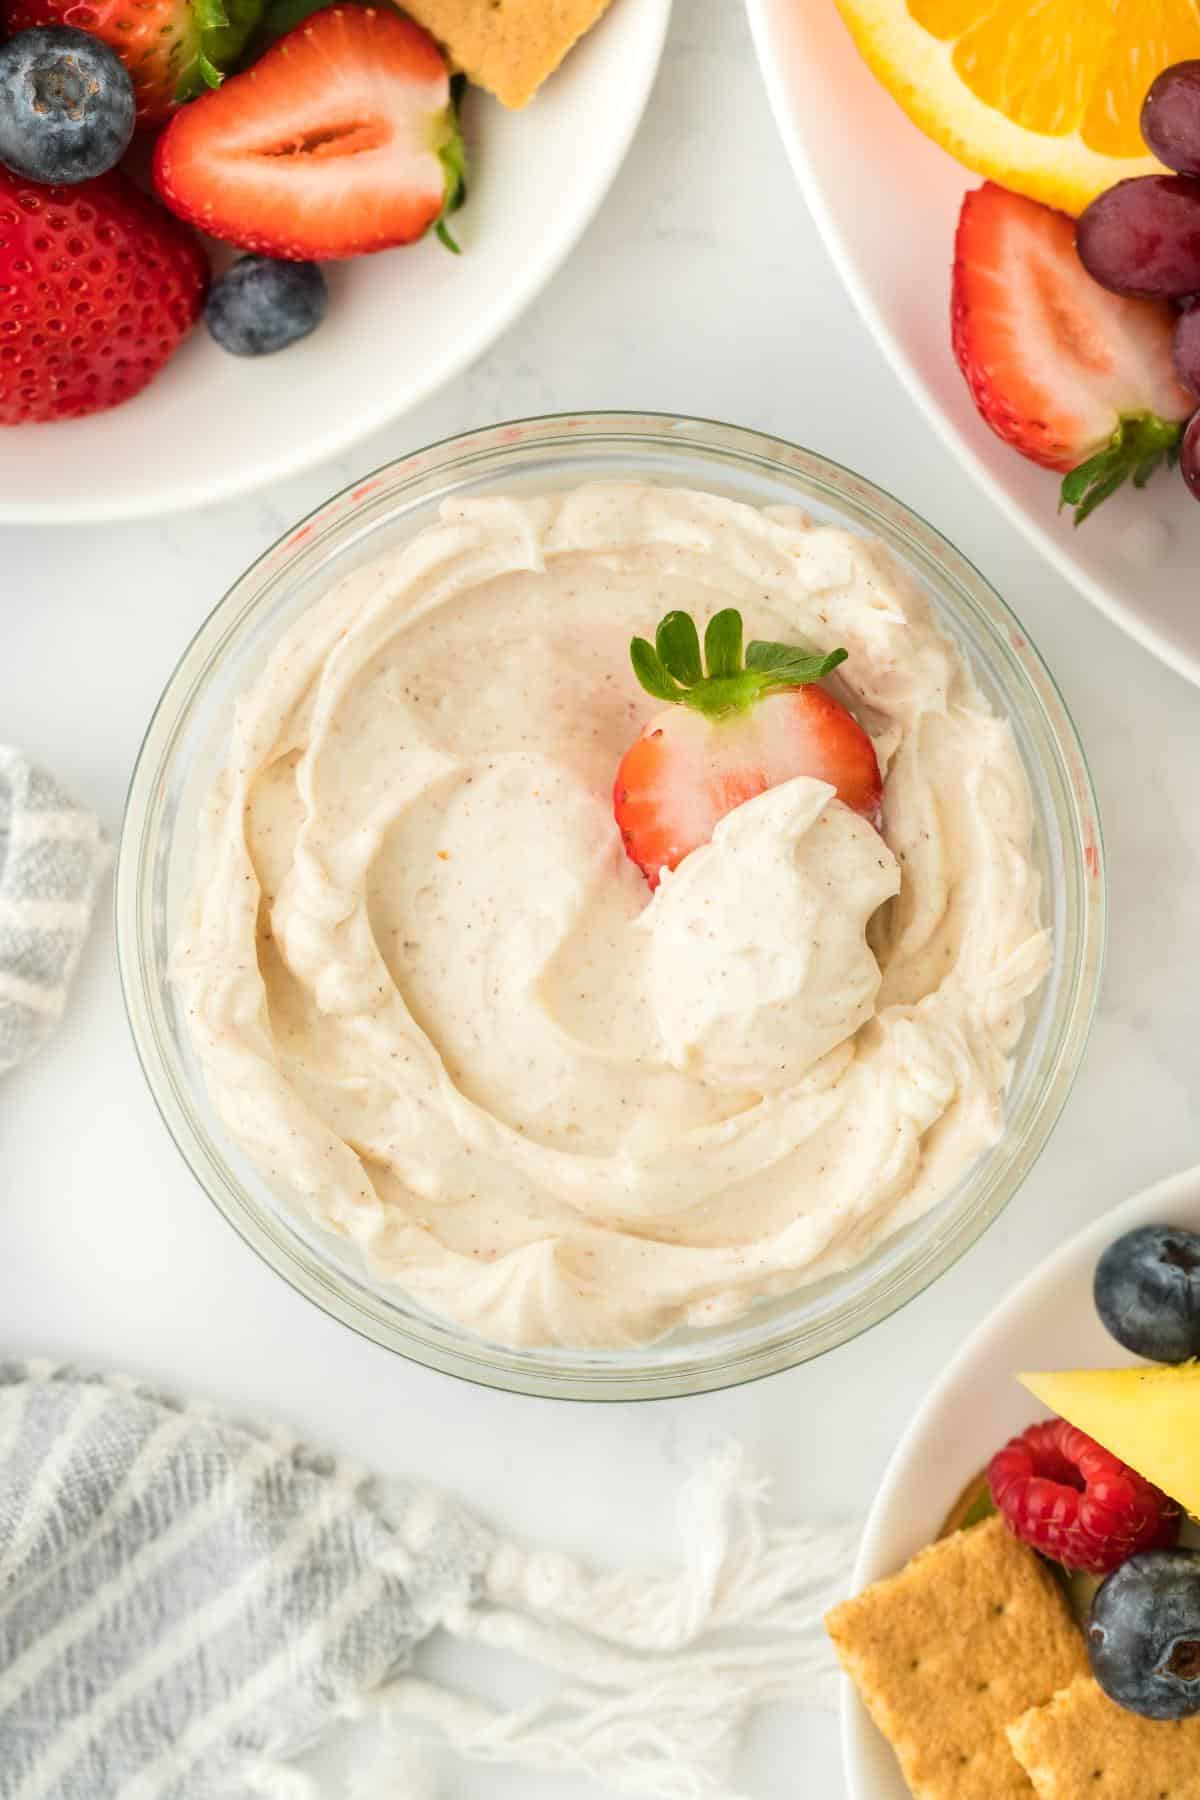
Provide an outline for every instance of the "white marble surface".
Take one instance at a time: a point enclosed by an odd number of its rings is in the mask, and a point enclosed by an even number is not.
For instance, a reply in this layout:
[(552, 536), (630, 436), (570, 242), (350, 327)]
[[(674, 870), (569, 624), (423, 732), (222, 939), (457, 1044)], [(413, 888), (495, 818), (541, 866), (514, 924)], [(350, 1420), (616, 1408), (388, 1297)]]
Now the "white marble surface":
[[(1112, 906), (1110, 954), (1100, 1016), (1078, 1085), (1048, 1150), (1010, 1211), (954, 1272), (902, 1315), (828, 1359), (744, 1390), (673, 1404), (610, 1408), (555, 1405), (474, 1390), (407, 1364), (356, 1338), (293, 1295), (234, 1237), (187, 1175), (152, 1109), (124, 1025), (108, 918), (94, 935), (65, 1028), (39, 1058), (0, 1083), (0, 1353), (34, 1351), (127, 1368), (273, 1416), (383, 1468), (419, 1472), (471, 1498), (514, 1532), (616, 1558), (663, 1554), (676, 1478), (706, 1446), (736, 1433), (771, 1471), (782, 1502), (815, 1515), (864, 1512), (896, 1438), (945, 1358), (1008, 1286), (1081, 1222), (1200, 1154), (1200, 965), (1195, 954), (1200, 878), (1200, 811), (1194, 798), (1200, 695), (1100, 620), (992, 514), (910, 406), (839, 290), (774, 138), (742, 16), (732, 0), (679, 0), (666, 62), (640, 137), (607, 204), (569, 264), (530, 312), (460, 383), (347, 458), (280, 489), (216, 512), (115, 529), (8, 531), (0, 536), (0, 735), (46, 760), (118, 831), (126, 782), (145, 722), (181, 646), (230, 580), (300, 512), (387, 457), (472, 425), (550, 409), (624, 405), (697, 412), (774, 430), (858, 467), (936, 521), (1005, 592), (1054, 668), (1090, 751), (1106, 826)], [(781, 1711), (753, 1736), (742, 1785), (752, 1800), (844, 1795), (834, 1720)], [(584, 1800), (586, 1783), (448, 1770), (451, 1800)], [(436, 1656), (491, 1692), (520, 1693), (519, 1680)], [(931, 304), (941, 307), (944, 270), (930, 269)]]

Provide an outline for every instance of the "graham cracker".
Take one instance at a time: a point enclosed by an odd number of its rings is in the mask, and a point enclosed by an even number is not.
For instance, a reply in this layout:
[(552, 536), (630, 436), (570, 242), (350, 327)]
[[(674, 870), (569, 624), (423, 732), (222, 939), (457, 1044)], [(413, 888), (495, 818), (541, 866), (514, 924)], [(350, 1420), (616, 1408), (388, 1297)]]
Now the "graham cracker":
[(612, 0), (403, 0), (403, 9), (437, 39), (455, 67), (465, 73), (469, 80), (493, 93), (506, 107), (522, 109), (578, 40), (595, 24)]
[(1032, 1708), (1043, 1704), (1087, 1668), (1085, 1647), (1059, 1586), (1038, 1557), (994, 1518), (943, 1539), (917, 1555), (902, 1572), (873, 1586), (829, 1613), (825, 1623), (841, 1660), (878, 1728), (892, 1744), (915, 1800), (1032, 1800), (1034, 1789), (1010, 1749), (1005, 1727)]
[(1035, 1707), (1009, 1726), (1007, 1734), (1015, 1756), (1027, 1772), (1038, 1800), (1188, 1800), (1200, 1800), (1200, 1717), (1170, 1722), (1151, 1721), (1126, 1711), (1107, 1698), (1090, 1674), (1078, 1678), (1044, 1706)]

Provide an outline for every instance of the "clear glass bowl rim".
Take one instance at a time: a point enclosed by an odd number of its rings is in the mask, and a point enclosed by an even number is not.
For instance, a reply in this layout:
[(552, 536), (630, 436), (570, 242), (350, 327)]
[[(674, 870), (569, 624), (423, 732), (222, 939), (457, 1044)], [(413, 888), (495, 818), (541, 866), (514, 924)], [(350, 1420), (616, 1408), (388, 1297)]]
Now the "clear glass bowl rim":
[[(114, 905), (122, 990), (136, 1050), (160, 1115), (191, 1172), (228, 1222), (277, 1274), (330, 1315), (369, 1339), (430, 1368), (489, 1387), (541, 1397), (619, 1401), (699, 1394), (761, 1378), (830, 1351), (884, 1320), (925, 1290), (972, 1246), (1014, 1196), (1045, 1145), (1073, 1084), (1087, 1041), (1100, 987), (1106, 935), (1106, 899), (1101, 828), (1086, 757), (1059, 688), (1014, 613), (980, 572), (934, 527), (884, 490), (836, 462), (770, 434), (696, 417), (650, 412), (595, 411), (502, 422), (450, 437), (390, 462), (341, 490), (280, 536), (232, 585), (185, 648), (150, 719), (131, 779), (118, 857)], [(1030, 721), (1054, 753), (1047, 773), (1055, 792), (1055, 818), (1071, 821), (1060, 842), (1067, 883), (1064, 913), (1076, 949), (1052, 1025), (1045, 1084), (1021, 1140), (1004, 1139), (984, 1160), (1000, 1159), (991, 1179), (969, 1204), (946, 1212), (943, 1228), (905, 1253), (849, 1305), (791, 1327), (781, 1318), (775, 1331), (743, 1350), (707, 1352), (699, 1339), (692, 1357), (665, 1365), (654, 1362), (654, 1348), (628, 1350), (599, 1365), (585, 1353), (510, 1351), (435, 1321), (401, 1316), (313, 1250), (256, 1202), (208, 1147), (171, 1049), (164, 994), (150, 957), (158, 828), (174, 748), (227, 644), (280, 574), (333, 547), (351, 522), (357, 528), (485, 466), (536, 454), (623, 450), (640, 461), (677, 453), (790, 482), (801, 505), (806, 496), (884, 541), (988, 635), (1023, 694)]]

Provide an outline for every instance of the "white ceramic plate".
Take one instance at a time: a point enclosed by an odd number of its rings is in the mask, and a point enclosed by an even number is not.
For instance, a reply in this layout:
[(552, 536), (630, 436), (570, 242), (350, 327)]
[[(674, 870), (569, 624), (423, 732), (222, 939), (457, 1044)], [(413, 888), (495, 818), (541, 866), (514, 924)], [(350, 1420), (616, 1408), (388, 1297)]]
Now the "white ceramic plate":
[(1176, 474), (1161, 472), (1141, 494), (1122, 494), (1109, 501), (1079, 530), (1057, 512), (1057, 478), (1010, 451), (979, 419), (952, 357), (947, 319), (953, 236), (962, 194), (978, 181), (920, 133), (863, 64), (832, 0), (746, 0), (771, 105), (802, 190), (838, 270), (863, 318), (918, 404), (987, 494), (1076, 588), (1135, 638), (1189, 679), (1200, 684), (1200, 608), (1195, 599), (1200, 555), (1200, 511)]
[[(1102, 1217), (1065, 1245), (1043, 1268), (1023, 1282), (968, 1340), (921, 1407), (891, 1460), (865, 1529), (854, 1576), (854, 1591), (901, 1568), (915, 1552), (931, 1541), (959, 1492), (1004, 1441), (1038, 1417), (1039, 1407), (1014, 1379), (1017, 1371), (1082, 1366), (1115, 1366), (1133, 1361), (1105, 1332), (1092, 1305), (1092, 1278), (1098, 1256), (1116, 1237), (1142, 1224), (1163, 1223), (1200, 1229), (1200, 1170), (1200, 1165), (1160, 1184)], [(843, 1748), (849, 1800), (910, 1800), (892, 1753), (847, 1682), (843, 1686)]]
[(661, 55), (672, 0), (618, 0), (524, 112), (509, 112), (483, 93), (470, 89), (463, 115), (470, 154), (468, 202), (453, 223), (464, 254), (454, 257), (434, 241), (330, 267), (331, 312), (316, 334), (282, 355), (251, 363), (227, 356), (198, 328), (152, 387), (128, 405), (86, 420), (0, 431), (0, 523), (111, 521), (217, 502), (285, 477), (333, 455), (418, 403), (486, 349), (548, 281), (592, 217), (625, 156), (647, 101)]

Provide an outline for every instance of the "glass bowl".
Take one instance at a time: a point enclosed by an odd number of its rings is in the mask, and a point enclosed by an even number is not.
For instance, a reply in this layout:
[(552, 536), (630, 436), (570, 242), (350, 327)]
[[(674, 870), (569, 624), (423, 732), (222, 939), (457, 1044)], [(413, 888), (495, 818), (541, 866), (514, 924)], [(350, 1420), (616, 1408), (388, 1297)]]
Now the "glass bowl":
[[(138, 1054), (165, 1122), (197, 1180), (240, 1234), (293, 1286), (342, 1322), (427, 1366), (509, 1391), (568, 1398), (622, 1400), (703, 1392), (776, 1372), (829, 1350), (893, 1313), (953, 1264), (1012, 1198), (1047, 1140), (1080, 1063), (1097, 995), (1103, 951), (1105, 906), (1099, 822), (1084, 756), (1063, 700), (1016, 618), (974, 568), (937, 532), (871, 483), (813, 453), (749, 430), (698, 420), (647, 414), (566, 415), (490, 427), (406, 456), (332, 499), (256, 561), (218, 605), (180, 660), (150, 724), (133, 776), (119, 859), (116, 900), (121, 977)], [(1010, 719), (1032, 785), (1046, 918), (1053, 931), (1053, 967), (1030, 1007), (1007, 1098), (1005, 1131), (942, 1204), (846, 1273), (754, 1307), (730, 1325), (679, 1331), (648, 1347), (606, 1351), (499, 1347), (422, 1310), (399, 1289), (370, 1278), (357, 1256), (269, 1186), (226, 1135), (211, 1106), (168, 976), (169, 955), (190, 879), (193, 828), (202, 798), (222, 763), (233, 704), (258, 673), (279, 634), (333, 582), (428, 522), (444, 500), (482, 492), (537, 492), (608, 476), (702, 487), (757, 505), (800, 504), (813, 516), (882, 539), (926, 589), (946, 631), (962, 646), (995, 710)]]

